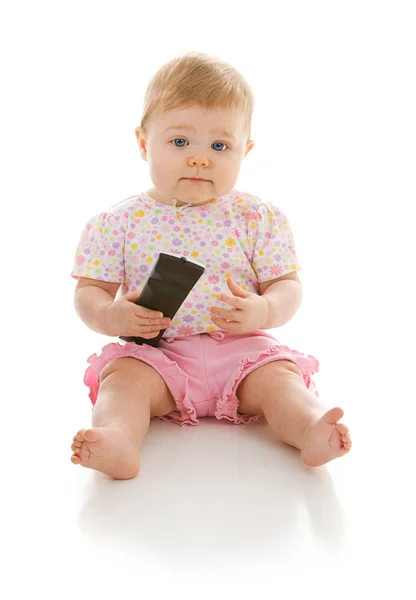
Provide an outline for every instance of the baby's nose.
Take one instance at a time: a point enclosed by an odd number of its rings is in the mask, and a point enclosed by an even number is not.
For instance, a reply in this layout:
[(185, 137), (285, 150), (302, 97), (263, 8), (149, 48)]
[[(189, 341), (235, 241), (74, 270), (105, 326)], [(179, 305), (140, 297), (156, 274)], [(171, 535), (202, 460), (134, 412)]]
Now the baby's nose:
[(207, 157), (200, 155), (202, 156), (195, 156), (188, 158), (188, 166), (209, 166), (209, 161)]

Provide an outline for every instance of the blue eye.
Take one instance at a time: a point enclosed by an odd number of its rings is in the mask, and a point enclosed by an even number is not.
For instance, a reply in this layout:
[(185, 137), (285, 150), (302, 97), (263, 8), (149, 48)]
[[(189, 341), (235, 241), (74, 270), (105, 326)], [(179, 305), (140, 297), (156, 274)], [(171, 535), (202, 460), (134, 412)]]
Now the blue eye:
[(176, 138), (173, 140), (172, 141), (175, 145), (177, 147), (185, 147), (182, 145), (179, 146), (175, 144), (175, 142), (179, 140), (185, 142), (187, 141), (182, 138)]
[[(181, 148), (185, 147), (187, 142), (184, 138), (175, 138), (169, 143), (173, 143), (176, 147)], [(224, 143), (220, 142), (216, 142), (212, 144), (212, 146), (215, 150), (219, 152), (223, 152), (228, 146)], [(180, 144), (175, 143), (180, 141)], [(220, 146), (220, 148), (217, 147)]]
[[(221, 142), (215, 142), (212, 146), (220, 145), (221, 146), (227, 147), (227, 145)], [(222, 150), (224, 149), (219, 149), (220, 152), (224, 151)], [(216, 150), (218, 150), (218, 148), (213, 148)]]

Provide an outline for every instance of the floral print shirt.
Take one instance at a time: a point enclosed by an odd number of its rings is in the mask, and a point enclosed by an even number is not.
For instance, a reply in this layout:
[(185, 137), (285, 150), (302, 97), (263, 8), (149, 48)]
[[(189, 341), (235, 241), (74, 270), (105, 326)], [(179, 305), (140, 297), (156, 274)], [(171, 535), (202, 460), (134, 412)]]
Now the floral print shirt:
[(78, 242), (71, 276), (76, 279), (83, 277), (121, 284), (118, 295), (142, 290), (161, 251), (198, 260), (207, 268), (177, 312), (169, 327), (163, 334), (163, 338), (180, 337), (219, 330), (211, 320), (209, 308), (214, 305), (230, 309), (230, 305), (216, 300), (218, 294), (232, 295), (226, 281), (230, 277), (246, 291), (258, 293), (258, 283), (270, 281), (291, 272), (302, 269), (297, 257), (293, 235), (287, 218), (277, 207), (251, 194), (234, 190), (201, 206), (189, 205), (178, 207), (163, 204), (153, 199), (145, 192), (128, 198), (89, 219), (85, 225)]

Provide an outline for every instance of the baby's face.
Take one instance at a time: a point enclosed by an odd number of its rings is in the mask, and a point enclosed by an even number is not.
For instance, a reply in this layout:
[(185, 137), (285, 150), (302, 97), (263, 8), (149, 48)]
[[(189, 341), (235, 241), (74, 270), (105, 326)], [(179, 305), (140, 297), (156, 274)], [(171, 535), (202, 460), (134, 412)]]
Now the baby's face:
[[(151, 120), (146, 127), (146, 132), (138, 128), (136, 134), (143, 159), (148, 161), (152, 180), (155, 188), (153, 192), (161, 202), (171, 204), (174, 198), (181, 202), (199, 204), (229, 193), (235, 186), (243, 159), (255, 144), (249, 139), (245, 130), (245, 114), (237, 109), (205, 109), (196, 104), (187, 108), (169, 111)], [(191, 178), (202, 178), (204, 181), (192, 181)]]

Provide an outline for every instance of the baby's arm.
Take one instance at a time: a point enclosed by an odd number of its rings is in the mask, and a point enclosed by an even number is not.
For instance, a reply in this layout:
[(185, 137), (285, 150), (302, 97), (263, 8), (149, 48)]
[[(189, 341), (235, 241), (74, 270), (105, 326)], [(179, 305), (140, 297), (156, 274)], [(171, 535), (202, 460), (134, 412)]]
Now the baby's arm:
[[(276, 206), (268, 202), (264, 202), (258, 206), (258, 213), (252, 233), (253, 254), (251, 265), (257, 277), (259, 284), (259, 293), (267, 302), (269, 310), (269, 316), (266, 323), (261, 329), (279, 328), (291, 320), (300, 306), (302, 298), (302, 286), (297, 272), (303, 269), (297, 257), (293, 233), (286, 215)], [(284, 272), (282, 276), (272, 279), (276, 271)]]
[(80, 277), (77, 284), (74, 295), (74, 305), (77, 313), (85, 324), (92, 330), (98, 333), (111, 336), (107, 329), (106, 316), (108, 307), (113, 303), (121, 283), (113, 283)]
[(269, 311), (268, 319), (266, 323), (261, 329), (268, 329), (277, 328), (282, 326), (291, 320), (301, 305), (302, 295), (302, 284), (296, 271), (285, 275), (272, 281), (259, 284), (259, 294), (268, 301)]

